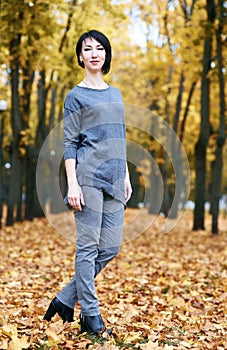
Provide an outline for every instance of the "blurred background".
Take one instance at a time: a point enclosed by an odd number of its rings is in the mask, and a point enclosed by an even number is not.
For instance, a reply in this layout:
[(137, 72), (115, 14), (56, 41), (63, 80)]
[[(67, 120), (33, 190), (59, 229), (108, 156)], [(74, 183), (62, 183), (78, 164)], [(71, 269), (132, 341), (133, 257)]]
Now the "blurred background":
[[(168, 124), (177, 136), (170, 148), (172, 156), (177, 155), (178, 166), (176, 175), (171, 156), (155, 138), (156, 118), (151, 119), (149, 132), (145, 132), (136, 127), (127, 126), (127, 139), (138, 144), (149, 153), (154, 161), (145, 160), (141, 152), (139, 165), (129, 161), (129, 166), (133, 188), (133, 195), (127, 206), (134, 208), (146, 208), (150, 214), (161, 214), (175, 219), (181, 209), (188, 208), (193, 211), (192, 230), (205, 230), (205, 213), (212, 216), (212, 234), (218, 234), (218, 216), (227, 217), (227, 167), (225, 83), (227, 73), (226, 62), (227, 55), (226, 34), (227, 3), (222, 0), (144, 0), (102, 0), (98, 1), (90, 0), (15, 0), (7, 1), (1, 0), (0, 5), (0, 178), (0, 222), (2, 226), (11, 226), (16, 221), (31, 220), (35, 217), (43, 217), (44, 213), (37, 194), (36, 183), (36, 168), (42, 145), (51, 131), (63, 118), (63, 107), (66, 93), (83, 78), (83, 70), (76, 64), (75, 45), (80, 35), (85, 31), (96, 29), (105, 33), (110, 39), (113, 50), (112, 69), (105, 79), (109, 83), (121, 89), (125, 104), (140, 106), (160, 117)], [(56, 204), (55, 191), (59, 186), (59, 176), (50, 176), (56, 173), (54, 158), (56, 154), (55, 146), (50, 144), (49, 157), (43, 168), (43, 182), (46, 187), (43, 199), (55, 214), (63, 208)], [(190, 167), (190, 194), (186, 194), (184, 167), (181, 166), (182, 157), (180, 144), (184, 147)], [(145, 182), (150, 194), (145, 197)], [(160, 200), (160, 183), (162, 183), (163, 194)], [(161, 200), (160, 209), (157, 213), (157, 202)], [(129, 142), (128, 153), (133, 152)], [(176, 178), (181, 182), (176, 188)]]

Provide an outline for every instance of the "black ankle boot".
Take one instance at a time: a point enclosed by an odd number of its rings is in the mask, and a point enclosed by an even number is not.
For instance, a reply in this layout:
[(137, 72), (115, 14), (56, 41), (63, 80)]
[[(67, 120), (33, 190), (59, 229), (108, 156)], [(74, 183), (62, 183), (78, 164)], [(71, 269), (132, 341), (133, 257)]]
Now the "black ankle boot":
[(101, 315), (89, 316), (83, 316), (81, 313), (80, 315), (80, 319), (81, 333), (87, 332), (91, 334), (100, 335), (104, 332), (106, 331), (110, 336), (112, 332), (112, 330), (107, 330), (102, 319)]
[(73, 317), (74, 311), (74, 309), (68, 307), (58, 300), (56, 296), (51, 302), (46, 313), (43, 318), (45, 320), (50, 321), (53, 316), (57, 313), (62, 319), (65, 324), (66, 320), (68, 322), (72, 322), (74, 321)]

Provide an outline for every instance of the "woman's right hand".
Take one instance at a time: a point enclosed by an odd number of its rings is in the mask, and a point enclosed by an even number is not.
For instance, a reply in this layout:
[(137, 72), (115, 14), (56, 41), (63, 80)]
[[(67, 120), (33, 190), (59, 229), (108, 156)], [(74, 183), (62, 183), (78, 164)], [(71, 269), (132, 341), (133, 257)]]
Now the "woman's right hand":
[(77, 183), (73, 185), (71, 185), (69, 186), (68, 191), (68, 203), (74, 208), (78, 211), (82, 211), (82, 206), (85, 204), (82, 190), (79, 184)]
[(81, 187), (78, 183), (75, 170), (76, 168), (76, 163), (75, 159), (70, 158), (65, 161), (66, 172), (67, 176), (68, 190), (68, 201), (69, 205), (79, 211), (82, 211), (82, 205), (84, 205), (84, 199)]

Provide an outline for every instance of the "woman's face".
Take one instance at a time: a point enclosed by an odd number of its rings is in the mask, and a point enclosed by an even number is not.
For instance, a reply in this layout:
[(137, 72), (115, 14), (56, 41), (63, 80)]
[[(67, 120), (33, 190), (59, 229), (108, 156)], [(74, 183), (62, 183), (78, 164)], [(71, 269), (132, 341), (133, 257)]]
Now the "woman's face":
[(105, 63), (106, 53), (104, 48), (99, 42), (92, 38), (88, 38), (84, 40), (82, 44), (82, 48), (80, 56), (80, 60), (84, 62), (85, 70), (87, 70), (94, 73), (97, 72), (102, 71), (103, 64)]

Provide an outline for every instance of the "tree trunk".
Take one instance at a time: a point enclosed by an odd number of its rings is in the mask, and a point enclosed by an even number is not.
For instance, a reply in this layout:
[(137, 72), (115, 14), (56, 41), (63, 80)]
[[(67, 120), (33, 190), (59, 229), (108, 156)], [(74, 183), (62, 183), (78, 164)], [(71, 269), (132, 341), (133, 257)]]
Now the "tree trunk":
[(36, 158), (34, 158), (34, 154), (33, 153), (35, 150), (35, 148), (31, 146), (27, 148), (26, 165), (26, 173), (25, 177), (26, 189), (25, 213), (25, 219), (29, 220), (33, 220), (35, 210), (34, 209), (34, 196), (36, 185)]
[(217, 58), (218, 64), (219, 81), (220, 101), (220, 120), (219, 131), (216, 144), (215, 159), (212, 164), (212, 177), (211, 200), (212, 226), (212, 234), (218, 234), (218, 222), (219, 206), (219, 202), (221, 195), (221, 184), (223, 164), (223, 155), (222, 153), (226, 138), (225, 133), (225, 88), (223, 72), (223, 66), (221, 40), (221, 36), (223, 32), (223, 20), (224, 4), (223, 0), (219, 0), (219, 13), (220, 17), (219, 21), (219, 25), (216, 31)]
[(180, 128), (180, 130), (179, 137), (181, 142), (183, 142), (185, 127), (188, 114), (189, 109), (191, 102), (191, 101), (195, 88), (197, 82), (195, 81), (194, 81), (191, 86), (187, 101), (186, 107), (184, 113), (182, 121)]
[(172, 136), (172, 158), (174, 159), (175, 169), (174, 169), (176, 173), (175, 175), (175, 179), (179, 182), (175, 185), (175, 192), (174, 201), (172, 202), (171, 211), (169, 215), (169, 217), (173, 219), (178, 217), (177, 216), (178, 212), (178, 207), (180, 202), (182, 186), (183, 181), (182, 178), (183, 176), (182, 171), (182, 167), (181, 150), (178, 144), (178, 140), (176, 138), (177, 134), (180, 115), (182, 101), (182, 97), (184, 88), (184, 82), (185, 78), (183, 72), (181, 74), (180, 80), (179, 89), (176, 106), (176, 112), (174, 117), (173, 128), (174, 132)]
[[(185, 108), (183, 117), (182, 122), (180, 127), (179, 138), (181, 143), (183, 143), (184, 137), (185, 128), (186, 122), (191, 101), (195, 88), (197, 82), (194, 81), (191, 86), (188, 97), (186, 106)], [(183, 194), (186, 193), (186, 184), (184, 176), (184, 174), (182, 174), (182, 190)], [(183, 209), (186, 203), (186, 197), (182, 197), (185, 199), (182, 199), (182, 207)]]
[(4, 117), (0, 116), (0, 228), (2, 227), (2, 223), (3, 205), (3, 194), (4, 190), (3, 183), (3, 179), (2, 158), (3, 157), (2, 152), (2, 147), (3, 129), (3, 118)]
[[(162, 165), (160, 165), (160, 169), (162, 177), (163, 183), (163, 191), (164, 189), (163, 198), (163, 202), (161, 207), (160, 212), (164, 213), (167, 218), (171, 204), (170, 191), (169, 185), (167, 181), (168, 177), (169, 161), (169, 156), (166, 152), (163, 156), (166, 162)], [(165, 119), (168, 124), (170, 124), (170, 107), (168, 97), (170, 95), (171, 91), (171, 86), (173, 70), (173, 66), (169, 66), (168, 84), (169, 86), (167, 94), (165, 101), (165, 111), (166, 119)], [(170, 149), (171, 145), (171, 140), (168, 140), (168, 133), (167, 135), (166, 146), (167, 150)], [(171, 46), (169, 42), (170, 48), (171, 51)], [(169, 40), (169, 35), (168, 37), (168, 42)]]
[(211, 203), (212, 225), (212, 233), (214, 234), (218, 234), (218, 222), (219, 206), (219, 202), (221, 195), (221, 188), (222, 166), (222, 149), (224, 144), (223, 139), (219, 138), (219, 142), (217, 139), (217, 142), (215, 154), (215, 159), (212, 163), (212, 178), (211, 199)]
[(162, 204), (163, 198), (163, 191), (161, 191), (161, 180), (160, 172), (157, 165), (155, 160), (156, 158), (157, 153), (155, 145), (156, 140), (155, 139), (155, 135), (158, 134), (158, 129), (159, 125), (158, 124), (156, 116), (155, 118), (152, 118), (152, 122), (150, 135), (151, 135), (150, 141), (151, 145), (149, 153), (150, 153), (151, 157), (150, 156), (151, 162), (150, 166), (151, 168), (151, 177), (150, 179), (151, 183), (150, 187), (151, 185), (149, 196), (149, 213), (152, 214), (156, 215), (160, 212), (160, 208)]
[[(30, 61), (27, 59), (23, 68), (23, 84), (22, 82), (23, 94), (21, 100), (20, 106), (21, 114), (21, 120), (23, 132), (21, 132), (20, 145), (20, 149), (22, 150), (22, 154), (20, 156), (21, 167), (20, 167), (18, 175), (18, 203), (17, 208), (16, 221), (24, 221), (25, 215), (26, 199), (24, 201), (24, 195), (26, 197), (27, 191), (25, 179), (26, 178), (27, 164), (26, 157), (27, 159), (27, 146), (25, 141), (23, 141), (23, 136), (26, 136), (26, 133), (29, 127), (30, 104), (31, 96), (31, 91), (34, 78), (34, 72), (31, 67)], [(25, 193), (24, 191), (25, 188)]]
[(195, 187), (195, 206), (194, 215), (193, 230), (205, 229), (204, 225), (205, 211), (205, 202), (206, 180), (206, 151), (208, 143), (210, 132), (209, 118), (210, 112), (209, 108), (210, 100), (210, 83), (209, 74), (211, 57), (212, 45), (212, 37), (211, 26), (215, 19), (215, 7), (214, 0), (207, 0), (206, 6), (208, 17), (207, 31), (205, 40), (204, 44), (203, 63), (202, 79), (201, 94), (201, 117), (200, 132), (198, 140), (195, 146), (195, 170), (196, 174)]
[(61, 89), (59, 97), (59, 104), (58, 119), (58, 123), (59, 123), (63, 120), (64, 114), (64, 107), (65, 91), (66, 87), (64, 85)]
[(8, 226), (13, 225), (14, 219), (14, 209), (16, 204), (18, 204), (19, 196), (19, 188), (18, 173), (21, 174), (21, 163), (19, 158), (18, 149), (19, 144), (20, 140), (20, 134), (22, 126), (19, 105), (19, 94), (18, 90), (19, 84), (19, 50), (21, 39), (21, 35), (19, 34), (10, 41), (10, 53), (12, 58), (11, 65), (11, 117), (13, 133), (12, 151), (11, 160), (11, 173), (9, 187), (9, 191), (7, 212), (7, 216), (6, 225)]
[(25, 65), (23, 69), (23, 91), (22, 110), (22, 124), (23, 130), (25, 130), (30, 127), (29, 126), (30, 109), (31, 99), (32, 86), (34, 81), (34, 70), (32, 69), (30, 60), (26, 60)]
[(36, 145), (39, 149), (40, 148), (48, 133), (48, 128), (46, 124), (46, 104), (48, 91), (48, 87), (46, 87), (46, 77), (45, 70), (41, 70), (43, 71), (40, 71), (40, 76), (38, 82), (38, 123), (36, 135)]
[[(162, 192), (162, 186), (161, 188), (162, 183), (160, 173), (158, 169), (158, 167), (155, 161), (156, 155), (156, 151), (154, 150), (150, 152), (151, 156), (151, 187), (149, 195), (149, 204), (150, 202), (149, 209), (149, 213), (152, 214), (157, 215), (160, 211), (160, 209), (162, 205), (163, 200), (164, 190)], [(166, 203), (166, 200), (163, 201)]]
[(196, 174), (195, 191), (195, 200), (194, 219), (193, 230), (199, 230), (199, 229), (203, 230), (205, 229), (204, 222), (205, 212), (204, 208), (205, 202), (205, 181), (206, 163), (205, 165), (206, 159), (206, 149), (207, 145), (201, 142), (197, 142), (195, 148), (195, 170)]
[(153, 162), (154, 164), (154, 166), (151, 165), (151, 183), (150, 198), (149, 213), (152, 214), (158, 214), (160, 210), (160, 178), (159, 174), (156, 173), (155, 168), (155, 162)]
[[(54, 176), (49, 177), (50, 199), (50, 212), (54, 214), (56, 214), (62, 212), (62, 203), (59, 203), (58, 198), (57, 191), (59, 187), (59, 176)], [(49, 131), (49, 133), (54, 126), (55, 116), (56, 94), (57, 96), (57, 87), (56, 85), (52, 87), (51, 92), (51, 106), (49, 122), (49, 128), (48, 126)], [(54, 153), (50, 159), (48, 163), (50, 169), (50, 173), (55, 175), (59, 173), (60, 164), (56, 164), (55, 154), (56, 150), (55, 144), (56, 140), (53, 140), (53, 143), (51, 147), (50, 145), (50, 150), (54, 151)]]
[(18, 153), (19, 159), (19, 165), (17, 174), (18, 188), (18, 195), (16, 213), (16, 221), (18, 222), (22, 222), (24, 218), (23, 211), (23, 199), (24, 195), (23, 191), (24, 177), (24, 169), (25, 159), (20, 157)]
[(131, 175), (131, 180), (133, 192), (132, 195), (127, 204), (129, 208), (138, 208), (138, 205), (140, 201), (139, 195), (140, 191), (139, 176), (137, 168), (133, 163), (129, 162), (128, 163), (129, 171)]
[[(32, 194), (34, 190), (35, 186), (34, 177), (33, 172), (34, 174), (34, 166), (30, 152), (32, 148), (31, 146), (24, 145), (26, 152), (26, 156), (24, 160), (25, 165), (24, 167), (24, 171), (25, 197), (25, 201), (24, 218), (32, 221), (33, 215), (33, 198)], [(34, 72), (31, 66), (30, 60), (26, 60), (26, 66), (23, 70), (23, 94), (24, 96), (23, 101), (22, 116), (23, 128), (26, 130), (29, 126), (30, 107), (31, 101), (31, 95), (32, 87), (34, 80)]]
[[(34, 148), (32, 152), (34, 163), (33, 165), (36, 166), (38, 159), (40, 150), (44, 141), (48, 134), (48, 128), (46, 118), (46, 106), (48, 91), (49, 88), (46, 85), (46, 76), (44, 68), (40, 73), (38, 84), (38, 124), (36, 132), (36, 139)], [(43, 207), (45, 203), (40, 204), (36, 188), (36, 185), (32, 191), (32, 200), (33, 204), (32, 208), (34, 217), (40, 217), (44, 216)], [(32, 165), (31, 169), (31, 183), (36, 183), (36, 174)]]

